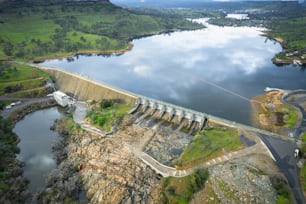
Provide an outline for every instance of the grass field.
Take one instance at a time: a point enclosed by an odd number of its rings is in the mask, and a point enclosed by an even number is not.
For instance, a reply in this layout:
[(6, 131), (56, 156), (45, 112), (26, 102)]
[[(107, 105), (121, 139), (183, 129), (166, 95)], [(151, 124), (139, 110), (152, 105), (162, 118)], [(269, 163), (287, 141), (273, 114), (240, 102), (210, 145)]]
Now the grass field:
[(0, 63), (0, 95), (4, 95), (4, 94), (8, 95), (12, 97), (29, 97), (33, 96), (33, 90), (39, 90), (39, 92), (43, 92), (45, 89), (44, 87), (46, 80), (50, 79), (50, 76), (46, 73), (36, 68), (25, 65), (13, 63)]
[(161, 197), (161, 201), (164, 203), (175, 203), (182, 204), (189, 203), (189, 202), (192, 198), (194, 194), (195, 193), (205, 187), (205, 183), (209, 177), (209, 173), (207, 169), (201, 169), (196, 171), (192, 174), (188, 176), (181, 178), (167, 177), (169, 178), (163, 178), (162, 182)]
[(305, 48), (306, 46), (306, 17), (302, 17), (298, 18), (292, 18), (284, 19), (277, 21), (274, 22), (270, 25), (272, 29), (269, 33), (274, 37), (284, 39), (284, 41), (282, 44), (285, 48), (292, 49), (298, 49)]
[(102, 128), (102, 129), (106, 131), (110, 131), (113, 126), (120, 123), (124, 115), (128, 114), (127, 113), (132, 107), (129, 105), (120, 104), (113, 100), (103, 100), (97, 105), (96, 103), (92, 104), (94, 108), (87, 114), (87, 117), (90, 118), (93, 124), (98, 126)]
[(15, 59), (24, 60), (22, 59), (31, 60), (43, 58), (49, 58), (70, 55), (74, 53), (91, 52), (98, 52), (103, 53), (120, 51), (128, 49), (130, 40), (139, 37), (164, 32), (182, 29), (194, 29), (201, 28), (201, 25), (195, 24), (182, 18), (162, 17), (136, 14), (106, 2), (99, 2), (95, 3), (91, 2), (72, 2), (68, 3), (48, 4), (21, 4), (12, 8), (0, 4), (0, 31), (0, 60)]
[(195, 135), (193, 139), (190, 143), (184, 150), (182, 154), (177, 163), (179, 168), (189, 168), (198, 164), (206, 161), (223, 154), (223, 150), (227, 151), (231, 151), (239, 149), (243, 147), (243, 145), (240, 140), (238, 136), (238, 132), (236, 130), (221, 128), (212, 128), (206, 129), (202, 131)]

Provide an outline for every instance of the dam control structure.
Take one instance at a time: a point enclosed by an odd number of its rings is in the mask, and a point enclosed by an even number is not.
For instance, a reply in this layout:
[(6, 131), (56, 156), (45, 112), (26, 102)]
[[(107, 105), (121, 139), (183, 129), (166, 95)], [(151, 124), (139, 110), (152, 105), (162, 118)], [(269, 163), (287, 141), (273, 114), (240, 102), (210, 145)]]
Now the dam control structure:
[[(155, 118), (172, 123), (178, 124), (191, 130), (200, 130), (204, 128), (208, 122), (227, 126), (233, 128), (250, 131), (258, 134), (262, 141), (266, 146), (265, 151), (269, 148), (269, 153), (274, 159), (287, 179), (290, 181), (289, 184), (293, 192), (296, 197), (297, 203), (306, 203), (300, 188), (296, 188), (296, 184), (298, 180), (296, 168), (292, 168), (295, 164), (290, 161), (284, 163), (283, 156), (290, 157), (290, 155), (286, 153), (283, 154), (283, 148), (279, 148), (271, 142), (277, 141), (282, 143), (291, 148), (291, 149), (296, 147), (294, 138), (278, 134), (225, 119), (204, 113), (199, 112), (161, 101), (136, 94), (120, 89), (98, 82), (93, 81), (87, 77), (61, 70), (56, 68), (39, 66), (39, 65), (27, 64), (39, 68), (53, 76), (56, 81), (57, 88), (78, 100), (84, 100), (119, 99), (121, 103), (132, 105), (133, 107), (129, 113), (138, 116), (140, 120), (147, 118)], [(182, 177), (187, 175), (191, 172), (177, 170), (173, 168), (162, 165), (150, 156), (142, 152), (139, 156), (140, 159), (158, 173), (164, 176), (169, 176)], [(255, 145), (251, 147), (256, 151), (264, 151)], [(203, 164), (206, 167), (212, 165), (213, 163), (208, 162)], [(234, 157), (226, 156), (225, 161)], [(248, 151), (251, 149), (247, 149), (241, 151)], [(218, 158), (222, 160), (224, 158)]]
[(61, 91), (73, 96), (76, 100), (90, 100), (113, 99), (119, 99), (122, 103), (134, 106), (130, 113), (139, 112), (143, 114), (150, 115), (153, 117), (162, 118), (168, 121), (179, 123), (187, 120), (187, 127), (191, 127), (192, 125), (197, 126), (197, 129), (203, 129), (208, 121), (213, 122), (235, 128), (239, 128), (255, 132), (282, 139), (288, 141), (295, 142), (293, 138), (282, 135), (239, 123), (197, 111), (175, 105), (139, 95), (99, 82), (97, 82), (84, 76), (59, 69), (58, 68), (42, 66), (36, 64), (26, 63), (26, 64), (40, 69), (52, 75), (56, 81), (56, 88)]

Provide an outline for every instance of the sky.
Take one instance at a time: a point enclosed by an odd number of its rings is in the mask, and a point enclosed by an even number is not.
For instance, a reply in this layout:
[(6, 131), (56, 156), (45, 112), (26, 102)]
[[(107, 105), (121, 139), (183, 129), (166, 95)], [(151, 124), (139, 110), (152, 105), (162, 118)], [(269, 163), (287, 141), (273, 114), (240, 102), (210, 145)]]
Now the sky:
[[(220, 2), (228, 2), (243, 1), (247, 1), (245, 0), (112, 0), (110, 1), (116, 4), (131, 6), (145, 6), (164, 7), (183, 7), (187, 5), (203, 3), (204, 2), (211, 2), (215, 1)], [(304, 0), (293, 0), (291, 1), (295, 1), (304, 2)], [(256, 0), (258, 1), (267, 1), (265, 0)], [(279, 1), (277, 0), (270, 0), (273, 1)]]

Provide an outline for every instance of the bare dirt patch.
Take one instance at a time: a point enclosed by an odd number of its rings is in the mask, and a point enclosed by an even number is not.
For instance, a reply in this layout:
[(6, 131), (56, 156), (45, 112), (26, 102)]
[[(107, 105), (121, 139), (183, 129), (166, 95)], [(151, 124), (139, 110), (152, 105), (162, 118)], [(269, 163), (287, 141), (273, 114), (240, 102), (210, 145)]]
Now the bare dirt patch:
[(297, 119), (298, 111), (294, 108), (283, 102), (282, 98), (284, 93), (281, 91), (270, 91), (263, 95), (257, 96), (253, 98), (251, 103), (252, 113), (252, 123), (256, 126), (270, 131), (287, 134), (288, 130), (285, 130), (293, 126), (297, 123)]

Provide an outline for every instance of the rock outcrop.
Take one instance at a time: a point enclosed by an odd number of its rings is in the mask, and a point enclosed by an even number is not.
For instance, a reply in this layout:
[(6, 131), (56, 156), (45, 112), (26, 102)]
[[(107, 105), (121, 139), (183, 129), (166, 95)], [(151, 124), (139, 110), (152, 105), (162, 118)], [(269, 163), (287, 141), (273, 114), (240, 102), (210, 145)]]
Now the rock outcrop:
[(43, 203), (54, 203), (69, 199), (73, 200), (77, 200), (82, 203), (84, 199), (80, 201), (80, 195), (82, 191), (86, 192), (86, 196), (89, 202), (93, 204), (97, 203), (154, 203), (157, 196), (156, 191), (160, 178), (131, 151), (132, 146), (147, 130), (141, 128), (136, 130), (131, 126), (129, 132), (137, 133), (133, 136), (126, 134), (127, 130), (120, 130), (111, 137), (103, 137), (89, 133), (79, 129), (75, 129), (66, 136), (67, 130), (65, 130), (63, 121), (58, 121), (55, 129), (62, 131), (64, 138), (62, 142), (54, 147), (57, 157), (62, 159), (57, 169), (50, 175), (48, 187), (41, 195), (39, 200)]
[(205, 189), (197, 193), (191, 203), (193, 204), (202, 203), (225, 203), (229, 204), (244, 203), (275, 203), (277, 197), (277, 193), (271, 180), (271, 174), (276, 175), (280, 174), (278, 169), (271, 159), (263, 155), (253, 155), (251, 156), (245, 157), (215, 166), (209, 169), (210, 176), (209, 179), (205, 185)]

